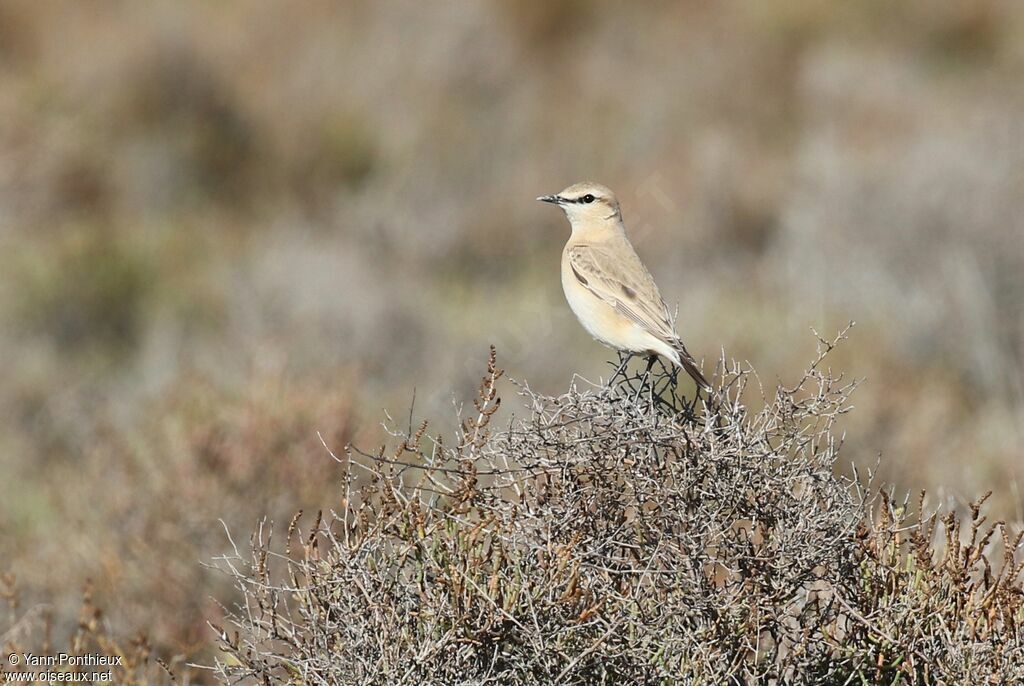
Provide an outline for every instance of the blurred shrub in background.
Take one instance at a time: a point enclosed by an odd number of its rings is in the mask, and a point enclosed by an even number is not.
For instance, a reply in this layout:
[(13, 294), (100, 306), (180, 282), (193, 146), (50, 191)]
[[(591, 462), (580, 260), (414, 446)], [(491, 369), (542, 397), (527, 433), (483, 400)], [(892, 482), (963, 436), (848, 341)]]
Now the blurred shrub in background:
[(146, 310), (155, 265), (148, 263), (146, 257), (118, 242), (102, 229), (84, 228), (58, 237), (57, 243), (44, 254), (30, 254), (19, 267), (20, 291), (14, 305), (12, 324), (25, 334), (37, 336), (51, 343), (59, 354), (71, 357), (88, 355), (99, 350), (109, 353), (113, 361), (121, 362), (136, 350), (147, 314)]
[[(340, 444), (352, 439), (350, 399), (331, 389), (291, 388), (279, 378), (267, 377), (240, 395), (230, 395), (195, 377), (171, 392), (146, 422), (128, 429), (114, 425), (100, 426), (81, 460), (68, 464), (53, 457), (38, 465), (53, 491), (7, 488), (2, 503), (18, 514), (8, 525), (20, 535), (7, 543), (11, 554), (26, 561), (14, 568), (25, 608), (43, 604), (51, 609), (55, 636), (67, 635), (77, 599), (76, 579), (90, 579), (96, 602), (116, 624), (103, 627), (113, 638), (140, 633), (169, 659), (208, 652), (206, 622), (220, 613), (211, 596), (215, 588), (227, 593), (229, 586), (202, 565), (225, 543), (223, 526), (249, 526), (265, 517), (286, 519), (296, 507), (316, 508), (339, 499), (331, 461), (324, 459), (317, 432)], [(38, 587), (61, 589), (60, 594), (39, 598)], [(31, 483), (29, 478), (14, 474), (8, 484)]]

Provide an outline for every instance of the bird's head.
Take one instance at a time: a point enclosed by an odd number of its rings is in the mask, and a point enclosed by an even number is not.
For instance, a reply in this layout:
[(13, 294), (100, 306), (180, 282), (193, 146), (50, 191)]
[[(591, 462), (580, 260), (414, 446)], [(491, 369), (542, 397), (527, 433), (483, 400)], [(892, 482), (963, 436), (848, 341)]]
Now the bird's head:
[(556, 194), (538, 197), (537, 200), (555, 204), (562, 208), (573, 227), (580, 226), (591, 223), (617, 222), (621, 219), (619, 204), (613, 192), (605, 186), (591, 182), (581, 182), (572, 185)]

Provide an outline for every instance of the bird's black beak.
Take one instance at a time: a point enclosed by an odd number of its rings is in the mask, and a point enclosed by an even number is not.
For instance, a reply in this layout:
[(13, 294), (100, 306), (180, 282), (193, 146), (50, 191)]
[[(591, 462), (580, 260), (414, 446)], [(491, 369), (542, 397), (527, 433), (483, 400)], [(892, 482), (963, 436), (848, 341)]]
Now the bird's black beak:
[(541, 196), (536, 199), (539, 201), (546, 202), (556, 204), (561, 204), (565, 201), (561, 196), (557, 195), (548, 195), (544, 196)]

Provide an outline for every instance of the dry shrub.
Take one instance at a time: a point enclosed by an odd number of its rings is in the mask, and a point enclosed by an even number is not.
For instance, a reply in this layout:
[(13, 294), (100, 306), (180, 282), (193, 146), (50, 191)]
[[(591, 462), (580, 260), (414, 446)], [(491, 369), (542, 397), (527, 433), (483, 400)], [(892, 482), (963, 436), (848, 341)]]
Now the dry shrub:
[[(855, 622), (853, 637), (846, 639), (874, 661), (874, 668), (858, 670), (873, 683), (1023, 683), (1024, 677), (1024, 590), (1019, 580), (1024, 569), (1024, 561), (1018, 561), (1015, 552), (1021, 550), (1024, 530), (1012, 535), (1005, 522), (999, 521), (987, 526), (980, 509), (991, 492), (969, 505), (970, 517), (962, 518), (953, 513), (924, 517), (924, 492), (920, 493), (917, 517), (909, 517), (906, 499), (899, 506), (890, 498), (878, 498), (876, 519), (861, 526), (861, 585), (856, 607), (847, 607), (847, 613)], [(990, 545), (995, 538), (1003, 549), (1001, 559), (994, 554)], [(942, 523), (938, 545), (933, 545), (938, 524)]]
[[(742, 399), (760, 386), (753, 372), (733, 364), (720, 376), (716, 402), (684, 404), (669, 370), (620, 375), (608, 386), (591, 387), (578, 380), (562, 397), (543, 397), (520, 385), (527, 413), (496, 429), (497, 381), (502, 374), (492, 358), (474, 407), (451, 442), (428, 437), (426, 424), (395, 432), (401, 443), (391, 452), (348, 452), (343, 506), (304, 529), (297, 514), (282, 546), (262, 527), (244, 555), (237, 547), (218, 564), (235, 579), (245, 601), (229, 613), (230, 627), (215, 627), (226, 656), (214, 668), (224, 682), (365, 684), (826, 683), (1007, 683), (1024, 679), (1024, 605), (1015, 554), (1022, 542), (999, 523), (987, 529), (976, 505), (967, 533), (952, 513), (941, 520), (946, 536), (936, 537), (934, 516), (913, 521), (883, 493), (870, 498), (871, 484), (835, 475), (841, 440), (835, 423), (848, 409), (853, 384), (830, 372), (824, 361), (841, 336), (821, 343), (818, 357), (796, 386), (759, 394), (764, 409), (754, 411)], [(995, 562), (985, 555), (992, 540), (1000, 540), (1006, 554)]]

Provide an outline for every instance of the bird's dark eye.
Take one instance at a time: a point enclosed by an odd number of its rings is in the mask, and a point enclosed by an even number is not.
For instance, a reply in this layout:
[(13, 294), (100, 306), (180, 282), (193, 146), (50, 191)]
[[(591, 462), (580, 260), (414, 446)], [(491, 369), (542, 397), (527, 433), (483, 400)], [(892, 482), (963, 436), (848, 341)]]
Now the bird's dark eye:
[(591, 194), (587, 194), (581, 198), (581, 202), (588, 204), (594, 202), (595, 198), (595, 196)]

